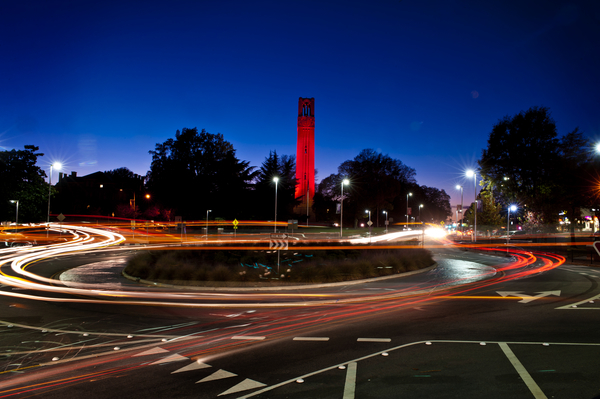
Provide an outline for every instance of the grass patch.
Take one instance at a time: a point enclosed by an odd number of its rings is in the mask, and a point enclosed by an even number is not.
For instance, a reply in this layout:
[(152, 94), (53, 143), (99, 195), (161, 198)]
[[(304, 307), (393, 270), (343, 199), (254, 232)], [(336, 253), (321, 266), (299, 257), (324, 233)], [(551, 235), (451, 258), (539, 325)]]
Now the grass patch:
[(125, 271), (130, 276), (147, 280), (174, 281), (197, 285), (220, 285), (217, 283), (228, 283), (223, 285), (237, 285), (235, 283), (298, 284), (322, 283), (354, 280), (396, 274), (428, 267), (434, 264), (430, 251), (415, 248), (381, 249), (374, 247), (367, 249), (339, 249), (317, 250), (299, 244), (284, 251), (280, 251), (280, 265), (277, 267), (277, 252), (260, 249), (254, 250), (230, 250), (225, 247), (221, 250), (197, 250), (151, 251), (139, 253), (129, 259)]

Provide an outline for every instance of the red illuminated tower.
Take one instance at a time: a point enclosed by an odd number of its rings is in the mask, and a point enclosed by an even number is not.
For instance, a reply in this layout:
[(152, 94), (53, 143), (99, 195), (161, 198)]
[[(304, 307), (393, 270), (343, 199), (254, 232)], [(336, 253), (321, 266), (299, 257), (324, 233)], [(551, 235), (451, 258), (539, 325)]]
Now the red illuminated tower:
[(297, 143), (296, 166), (296, 172), (297, 184), (295, 194), (295, 198), (302, 197), (302, 203), (297, 207), (295, 211), (302, 214), (312, 214), (311, 206), (315, 188), (314, 177), (314, 131), (315, 127), (314, 108), (314, 98), (304, 98), (300, 97), (298, 104)]

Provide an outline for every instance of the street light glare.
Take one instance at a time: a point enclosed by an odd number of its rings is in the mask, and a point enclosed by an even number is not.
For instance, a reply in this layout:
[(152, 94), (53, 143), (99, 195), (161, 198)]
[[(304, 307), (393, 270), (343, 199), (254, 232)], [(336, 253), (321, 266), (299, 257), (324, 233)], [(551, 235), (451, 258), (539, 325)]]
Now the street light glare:
[(274, 177), (273, 180), (273, 181), (277, 183), (279, 179), (278, 177)]
[(474, 171), (470, 169), (466, 171), (466, 176), (469, 177), (469, 178), (474, 176)]
[(600, 143), (597, 143), (595, 147), (596, 152), (600, 153)]
[(60, 162), (56, 162), (52, 164), (52, 167), (58, 170), (60, 170), (62, 168), (62, 164)]
[(349, 184), (349, 180), (348, 179), (344, 179), (342, 182), (343, 185), (347, 185)]
[(515, 205), (511, 205), (510, 208), (510, 210), (514, 212), (515, 211), (517, 210), (517, 206)]

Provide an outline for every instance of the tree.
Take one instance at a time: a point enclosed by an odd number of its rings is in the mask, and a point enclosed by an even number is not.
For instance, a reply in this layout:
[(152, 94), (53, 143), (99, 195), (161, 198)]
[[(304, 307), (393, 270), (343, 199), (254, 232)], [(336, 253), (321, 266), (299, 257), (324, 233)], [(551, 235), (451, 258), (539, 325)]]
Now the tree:
[(19, 200), (19, 222), (39, 222), (47, 218), (48, 185), (44, 179), (47, 175), (40, 167), (36, 166), (39, 157), (43, 156), (43, 153), (37, 153), (39, 147), (31, 145), (26, 145), (23, 150), (0, 151), (0, 181), (2, 181), (2, 188), (0, 192), (0, 220), (14, 220), (16, 208), (9, 200)]
[(404, 165), (401, 161), (380, 153), (372, 149), (363, 149), (354, 159), (343, 162), (338, 168), (338, 174), (330, 175), (317, 190), (325, 197), (316, 201), (314, 209), (316, 214), (323, 214), (323, 209), (315, 207), (319, 204), (327, 206), (327, 196), (331, 202), (338, 194), (338, 190), (343, 179), (348, 178), (351, 183), (345, 188), (344, 213), (345, 218), (354, 219), (355, 226), (359, 218), (364, 218), (366, 209), (371, 210), (373, 218), (376, 220), (382, 210), (392, 211), (397, 198), (406, 195), (407, 189), (410, 185), (416, 184), (414, 169)]
[[(450, 196), (443, 189), (441, 190), (433, 187), (421, 186), (421, 190), (424, 198), (420, 203), (416, 205), (418, 207), (422, 202), (424, 207), (421, 211), (423, 222), (427, 222), (432, 221), (436, 223), (446, 221), (447, 217), (452, 215), (450, 200)], [(417, 213), (413, 212), (413, 216)]]
[(245, 213), (244, 210), (248, 205), (245, 199), (251, 183), (257, 173), (249, 166), (249, 162), (237, 159), (232, 144), (225, 140), (222, 134), (212, 134), (202, 130), (184, 128), (180, 131), (176, 130), (175, 139), (170, 138), (163, 143), (157, 143), (154, 151), (148, 151), (152, 156), (151, 168), (147, 175), (147, 186), (153, 198), (165, 208), (173, 209), (175, 213), (189, 219), (203, 219), (208, 209), (212, 210), (213, 217), (233, 218)]
[(506, 116), (494, 125), (489, 137), (487, 148), (483, 150), (481, 159), (478, 161), (483, 179), (494, 187), (494, 194), (499, 201), (505, 204), (516, 202), (528, 208), (536, 217), (547, 222), (556, 220), (559, 210), (564, 204), (564, 187), (571, 177), (565, 171), (565, 166), (576, 160), (585, 161), (584, 151), (585, 141), (577, 130), (560, 139), (557, 136), (555, 123), (546, 107), (533, 107), (525, 112), (521, 112), (513, 117)]
[(272, 151), (258, 170), (255, 179), (255, 197), (254, 216), (260, 219), (272, 219), (274, 216), (275, 188), (274, 177), (278, 178), (277, 186), (278, 216), (278, 220), (285, 220), (293, 215), (293, 208), (300, 202), (295, 197), (295, 188), (296, 184), (295, 171), (295, 157), (287, 155), (279, 157), (276, 151)]

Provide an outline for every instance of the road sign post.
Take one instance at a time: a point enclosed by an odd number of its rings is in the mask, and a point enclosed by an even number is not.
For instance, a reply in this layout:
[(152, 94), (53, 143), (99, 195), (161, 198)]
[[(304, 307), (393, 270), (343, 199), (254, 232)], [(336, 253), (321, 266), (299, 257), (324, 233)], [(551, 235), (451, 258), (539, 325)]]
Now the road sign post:
[(277, 264), (277, 271), (279, 276), (280, 256), (280, 250), (288, 250), (288, 234), (280, 234), (270, 233), (270, 249), (276, 250), (278, 255)]

